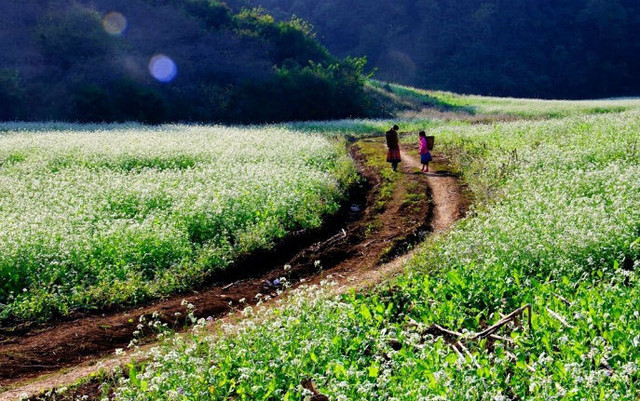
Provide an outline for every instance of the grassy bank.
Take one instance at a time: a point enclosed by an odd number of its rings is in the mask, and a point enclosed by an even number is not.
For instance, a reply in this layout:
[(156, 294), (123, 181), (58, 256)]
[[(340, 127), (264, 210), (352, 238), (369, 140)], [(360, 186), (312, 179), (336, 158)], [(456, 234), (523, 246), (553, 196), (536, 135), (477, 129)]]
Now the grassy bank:
[(578, 115), (616, 113), (640, 109), (640, 99), (585, 100), (581, 101), (526, 99), (469, 95), (465, 95), (449, 92), (426, 90), (394, 84), (390, 84), (374, 81), (370, 84), (410, 104), (418, 104), (428, 107), (434, 107), (442, 110), (458, 112), (463, 114), (514, 117), (532, 119), (540, 119), (559, 118)]

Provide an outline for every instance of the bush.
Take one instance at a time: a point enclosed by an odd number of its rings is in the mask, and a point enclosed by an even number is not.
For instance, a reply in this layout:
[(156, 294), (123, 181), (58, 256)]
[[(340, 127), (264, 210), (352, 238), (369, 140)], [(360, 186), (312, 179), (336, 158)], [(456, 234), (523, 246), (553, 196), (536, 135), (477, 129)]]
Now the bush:
[(101, 15), (97, 12), (74, 4), (64, 13), (55, 8), (48, 11), (41, 19), (33, 32), (43, 53), (51, 63), (66, 69), (77, 63), (86, 63), (92, 58), (106, 54), (109, 50), (111, 44), (109, 35), (101, 27)]
[(198, 18), (202, 21), (207, 29), (220, 29), (226, 26), (229, 26), (232, 20), (231, 15), (231, 9), (224, 3), (212, 0), (185, 0), (182, 4), (183, 9), (189, 14)]

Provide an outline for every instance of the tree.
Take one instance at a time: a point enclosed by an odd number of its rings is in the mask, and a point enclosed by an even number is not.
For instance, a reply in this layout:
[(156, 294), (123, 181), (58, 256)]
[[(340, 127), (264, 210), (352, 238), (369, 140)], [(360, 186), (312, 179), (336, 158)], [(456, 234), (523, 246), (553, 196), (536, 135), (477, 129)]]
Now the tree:
[(42, 51), (48, 58), (51, 63), (67, 69), (73, 64), (86, 62), (93, 57), (106, 54), (110, 51), (111, 43), (110, 37), (102, 28), (100, 14), (93, 10), (74, 4), (65, 12), (60, 12), (55, 5), (42, 17), (33, 32), (36, 37)]

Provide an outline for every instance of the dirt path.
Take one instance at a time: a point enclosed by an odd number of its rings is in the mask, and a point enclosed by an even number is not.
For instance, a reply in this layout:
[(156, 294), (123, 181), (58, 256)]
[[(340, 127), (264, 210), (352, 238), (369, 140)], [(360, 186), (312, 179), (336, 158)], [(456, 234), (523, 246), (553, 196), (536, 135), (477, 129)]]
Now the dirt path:
[[(433, 219), (431, 223), (433, 233), (439, 233), (448, 230), (456, 220), (462, 217), (467, 206), (463, 198), (462, 189), (457, 178), (452, 175), (446, 170), (441, 169), (448, 164), (440, 154), (433, 154), (433, 163), (430, 163), (430, 172), (425, 174), (429, 186), (434, 209)], [(407, 166), (419, 170), (422, 166), (418, 159), (408, 155), (406, 150), (401, 151), (403, 162)]]
[[(435, 153), (433, 157), (433, 161), (430, 165), (430, 173), (419, 173), (422, 166), (417, 156), (413, 156), (416, 150), (401, 149), (402, 161), (400, 168), (401, 173), (406, 174), (424, 175), (428, 186), (431, 205), (430, 231), (434, 236), (448, 231), (457, 220), (463, 217), (469, 205), (468, 199), (464, 196), (461, 184), (457, 178), (448, 171), (448, 162), (442, 155)], [(405, 262), (411, 258), (417, 250), (415, 248), (389, 262), (379, 266), (378, 268), (355, 272), (342, 279), (334, 290), (336, 294), (344, 293), (352, 289), (361, 290), (375, 286), (402, 272)]]
[[(102, 369), (108, 371), (129, 361), (131, 357), (112, 357), (115, 348), (124, 348), (130, 340), (140, 317), (159, 311), (163, 320), (175, 325), (182, 323), (174, 314), (186, 310), (181, 304), (183, 299), (195, 305), (197, 316), (227, 319), (227, 314), (241, 308), (240, 299), (245, 297), (249, 304), (254, 303), (256, 293), (275, 295), (276, 288), (264, 284), (283, 276), (296, 285), (319, 282), (329, 273), (339, 282), (334, 291), (343, 292), (353, 288), (360, 289), (377, 284), (402, 271), (404, 261), (413, 254), (405, 249), (422, 240), (431, 231), (438, 233), (447, 230), (464, 212), (465, 202), (456, 178), (447, 173), (444, 160), (435, 155), (434, 167), (438, 172), (426, 175), (418, 172), (421, 164), (409, 153), (403, 151), (403, 162), (394, 183), (392, 196), (381, 204), (384, 180), (364, 159), (363, 153), (354, 149), (353, 154), (358, 163), (360, 171), (369, 184), (365, 196), (349, 207), (350, 211), (341, 223), (325, 234), (323, 239), (301, 249), (285, 263), (292, 267), (285, 273), (282, 260), (269, 267), (266, 272), (244, 277), (240, 280), (235, 277), (191, 295), (177, 297), (142, 308), (108, 315), (81, 317), (76, 320), (7, 338), (0, 342), (0, 387), (7, 390), (0, 394), (0, 401), (17, 399), (24, 394), (33, 396), (48, 390), (73, 383)], [(372, 141), (378, 157), (384, 154), (383, 144)], [(430, 194), (432, 209), (426, 197), (419, 198), (421, 192)]]

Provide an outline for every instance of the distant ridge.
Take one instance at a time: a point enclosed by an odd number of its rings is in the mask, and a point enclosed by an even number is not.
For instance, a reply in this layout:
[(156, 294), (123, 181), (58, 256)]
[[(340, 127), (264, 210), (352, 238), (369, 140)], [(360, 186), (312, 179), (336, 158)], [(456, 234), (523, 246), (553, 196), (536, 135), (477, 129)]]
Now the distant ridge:
[(293, 14), (305, 19), (315, 26), (319, 40), (338, 56), (366, 56), (377, 71), (377, 79), (432, 89), (497, 96), (528, 98), (591, 99), (637, 95), (640, 90), (640, 3), (636, 0), (579, 0), (561, 1), (539, 0), (456, 0), (349, 0), (228, 0), (236, 8), (261, 5), (278, 18), (287, 19)]

